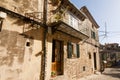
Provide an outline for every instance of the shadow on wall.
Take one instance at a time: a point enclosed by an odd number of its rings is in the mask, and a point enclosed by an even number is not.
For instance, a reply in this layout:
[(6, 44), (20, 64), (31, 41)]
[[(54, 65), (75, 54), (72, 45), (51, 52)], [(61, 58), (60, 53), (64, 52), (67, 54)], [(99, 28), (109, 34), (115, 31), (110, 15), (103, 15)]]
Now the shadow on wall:
[(39, 29), (32, 29), (28, 31), (24, 32), (21, 34), (19, 35), (23, 35), (25, 37), (31, 38), (35, 40), (41, 40), (41, 42), (43, 38), (42, 33), (43, 35), (43, 29), (41, 28), (37, 28)]

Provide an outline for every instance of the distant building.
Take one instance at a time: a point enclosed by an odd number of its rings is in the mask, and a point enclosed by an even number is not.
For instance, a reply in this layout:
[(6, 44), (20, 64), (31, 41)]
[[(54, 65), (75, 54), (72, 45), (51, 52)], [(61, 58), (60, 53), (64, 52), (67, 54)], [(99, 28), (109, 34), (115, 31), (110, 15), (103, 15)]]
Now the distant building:
[(117, 64), (120, 60), (120, 47), (118, 43), (107, 43), (109, 44), (101, 45), (100, 48), (101, 62), (105, 61), (103, 60), (107, 61), (107, 67), (111, 67), (115, 65), (117, 65)]
[(76, 79), (93, 74), (98, 71), (100, 70), (99, 47), (98, 29), (99, 27), (96, 22), (93, 18), (88, 9), (84, 6), (79, 10), (68, 0), (36, 0), (32, 1), (24, 0), (17, 1), (13, 0), (5, 1), (6, 0), (1, 0), (0, 3), (0, 80), (10, 80), (8, 79), (15, 80), (51, 80), (49, 79), (58, 80), (72, 80)]

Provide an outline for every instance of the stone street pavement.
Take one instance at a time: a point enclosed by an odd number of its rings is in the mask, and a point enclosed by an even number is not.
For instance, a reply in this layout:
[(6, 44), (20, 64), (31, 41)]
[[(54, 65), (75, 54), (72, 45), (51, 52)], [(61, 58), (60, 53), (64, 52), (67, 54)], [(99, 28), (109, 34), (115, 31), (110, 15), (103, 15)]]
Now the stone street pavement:
[(79, 79), (80, 80), (120, 80), (120, 68), (106, 68), (104, 72), (101, 74), (96, 74), (89, 76)]

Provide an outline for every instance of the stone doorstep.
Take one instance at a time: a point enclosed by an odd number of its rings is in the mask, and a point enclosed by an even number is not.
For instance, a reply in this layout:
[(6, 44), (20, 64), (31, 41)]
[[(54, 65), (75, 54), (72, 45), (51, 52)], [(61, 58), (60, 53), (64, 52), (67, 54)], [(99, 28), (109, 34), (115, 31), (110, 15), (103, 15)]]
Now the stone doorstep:
[(58, 75), (60, 76), (51, 77), (50, 80), (60, 80), (64, 78), (64, 76), (62, 75)]
[(101, 72), (97, 71), (95, 71), (94, 74), (99, 75), (101, 75)]

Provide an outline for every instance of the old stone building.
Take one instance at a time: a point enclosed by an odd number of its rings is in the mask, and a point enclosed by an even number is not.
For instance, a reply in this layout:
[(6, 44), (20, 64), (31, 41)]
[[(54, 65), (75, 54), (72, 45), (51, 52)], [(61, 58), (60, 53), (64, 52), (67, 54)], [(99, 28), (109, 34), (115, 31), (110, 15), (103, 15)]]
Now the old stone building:
[(105, 67), (110, 67), (120, 65), (120, 47), (118, 43), (108, 43), (104, 45), (100, 45), (100, 50), (101, 62), (106, 61), (107, 61), (107, 66)]
[(93, 74), (98, 71), (99, 71), (100, 68), (98, 46), (99, 48), (98, 30), (97, 30), (99, 27), (88, 10), (85, 6), (83, 7), (79, 10), (68, 0), (34, 0), (30, 1), (26, 0), (8, 0), (10, 1), (5, 0), (1, 0), (0, 3), (0, 80), (51, 80), (49, 79), (58, 80), (75, 80), (81, 77), (87, 76), (88, 75)]

